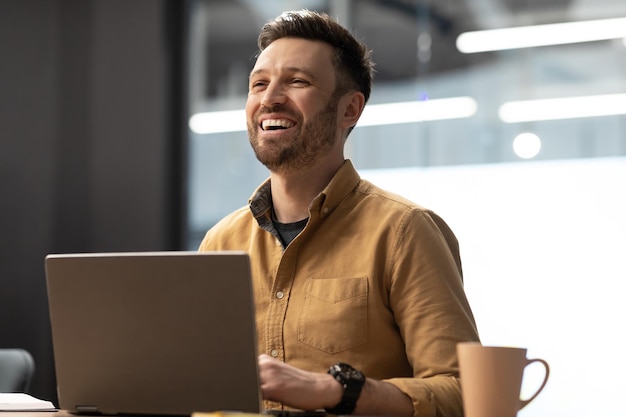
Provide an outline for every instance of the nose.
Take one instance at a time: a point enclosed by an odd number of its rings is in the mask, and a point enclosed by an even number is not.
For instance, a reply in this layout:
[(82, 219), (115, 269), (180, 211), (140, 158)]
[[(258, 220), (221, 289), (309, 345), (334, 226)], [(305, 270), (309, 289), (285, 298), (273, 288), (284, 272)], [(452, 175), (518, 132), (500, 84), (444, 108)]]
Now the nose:
[(286, 97), (285, 92), (281, 85), (277, 83), (269, 83), (264, 91), (263, 91), (260, 104), (264, 107), (271, 108), (277, 105), (281, 105), (285, 103), (287, 98)]

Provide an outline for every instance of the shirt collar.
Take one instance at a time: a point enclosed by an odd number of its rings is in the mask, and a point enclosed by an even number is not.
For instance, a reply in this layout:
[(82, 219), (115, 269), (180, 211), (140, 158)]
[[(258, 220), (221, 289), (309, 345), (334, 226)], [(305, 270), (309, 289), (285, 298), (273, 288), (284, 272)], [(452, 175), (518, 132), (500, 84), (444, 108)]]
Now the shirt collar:
[[(360, 176), (349, 159), (346, 159), (335, 175), (321, 193), (314, 199), (309, 207), (310, 212), (317, 211), (322, 217), (333, 211), (336, 207), (358, 184), (360, 180)], [(266, 225), (268, 221), (271, 222), (271, 210), (272, 206), (271, 193), (271, 180), (267, 178), (254, 192), (248, 201), (250, 209), (253, 215), (262, 227)]]
[(353, 191), (360, 181), (360, 177), (350, 160), (345, 160), (343, 164), (325, 188), (312, 202), (309, 208), (310, 212), (318, 211), (321, 216), (325, 216), (334, 210), (339, 204), (349, 193)]

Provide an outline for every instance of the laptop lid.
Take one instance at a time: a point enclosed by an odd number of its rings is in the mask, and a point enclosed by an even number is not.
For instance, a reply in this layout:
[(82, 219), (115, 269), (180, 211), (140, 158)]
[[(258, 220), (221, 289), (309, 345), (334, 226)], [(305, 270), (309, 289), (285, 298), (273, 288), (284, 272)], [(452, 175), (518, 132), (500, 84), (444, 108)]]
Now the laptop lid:
[(188, 415), (194, 412), (228, 410), (258, 413), (262, 407), (259, 385), (253, 299), (249, 258), (244, 252), (152, 252), (146, 253), (60, 254), (47, 255), (45, 264), (59, 404), (60, 408), (79, 413)]

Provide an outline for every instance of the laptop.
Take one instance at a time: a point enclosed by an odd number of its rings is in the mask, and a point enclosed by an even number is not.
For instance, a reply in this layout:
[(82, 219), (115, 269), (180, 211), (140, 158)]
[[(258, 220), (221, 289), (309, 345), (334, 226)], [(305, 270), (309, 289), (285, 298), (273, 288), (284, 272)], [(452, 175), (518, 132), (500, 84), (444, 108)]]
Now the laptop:
[(137, 253), (55, 254), (46, 256), (45, 265), (59, 405), (68, 412), (110, 415), (117, 414), (187, 415), (197, 412), (231, 411), (258, 413), (263, 410), (259, 385), (254, 310), (249, 259), (244, 252), (141, 252)]

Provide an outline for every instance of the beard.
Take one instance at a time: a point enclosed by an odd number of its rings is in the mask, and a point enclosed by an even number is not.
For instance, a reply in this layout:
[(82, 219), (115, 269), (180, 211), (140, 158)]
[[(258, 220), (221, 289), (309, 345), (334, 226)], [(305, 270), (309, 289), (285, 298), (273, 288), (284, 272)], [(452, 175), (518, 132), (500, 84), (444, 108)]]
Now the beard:
[[(299, 171), (313, 166), (319, 156), (328, 152), (336, 144), (338, 97), (333, 96), (329, 101), (328, 105), (311, 120), (305, 124), (298, 124), (298, 131), (290, 138), (263, 140), (263, 144), (259, 142), (257, 118), (248, 123), (248, 131), (250, 143), (258, 160), (272, 172), (286, 173)], [(276, 107), (270, 110), (290, 113), (285, 109)]]

